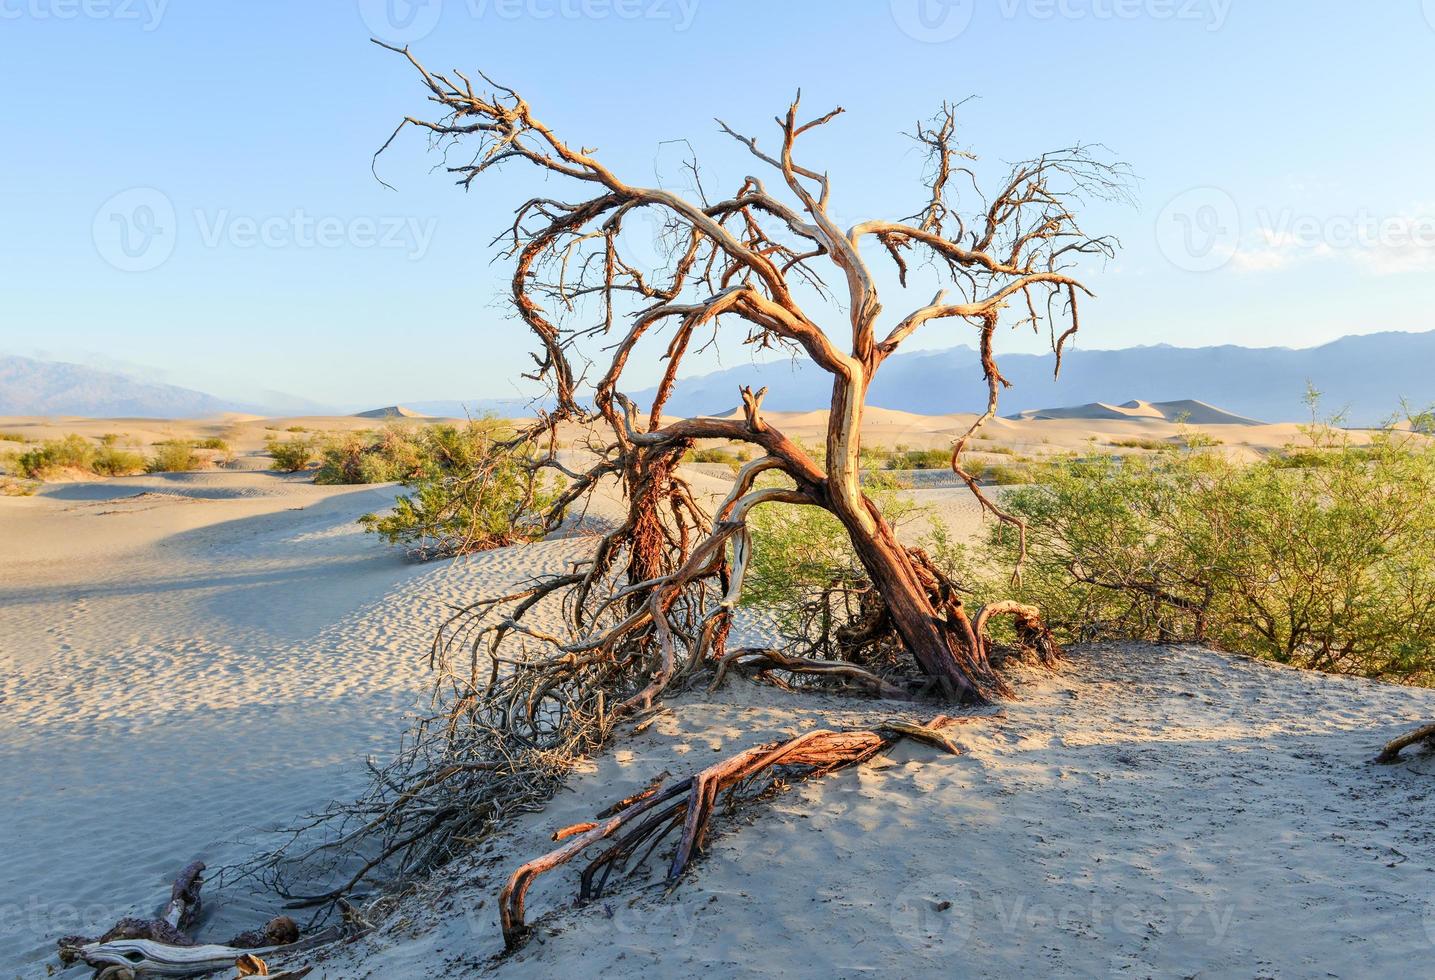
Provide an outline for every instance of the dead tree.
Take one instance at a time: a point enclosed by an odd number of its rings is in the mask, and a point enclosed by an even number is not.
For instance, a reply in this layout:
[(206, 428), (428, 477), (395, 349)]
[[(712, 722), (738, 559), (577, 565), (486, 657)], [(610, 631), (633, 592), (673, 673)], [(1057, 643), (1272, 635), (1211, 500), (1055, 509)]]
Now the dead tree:
[[(592, 563), (517, 600), (522, 605), (547, 592), (568, 592), (573, 638), (544, 637), (562, 657), (642, 658), (644, 683), (620, 702), (625, 711), (649, 705), (681, 669), (720, 655), (730, 609), (739, 593), (748, 538), (743, 519), (753, 507), (772, 502), (821, 507), (841, 521), (896, 633), (926, 676), (948, 697), (979, 703), (1006, 691), (956, 590), (898, 539), (861, 487), (860, 432), (867, 392), (882, 363), (920, 330), (957, 322), (975, 330), (988, 391), (988, 409), (953, 447), (952, 465), (992, 515), (1010, 521), (961, 466), (961, 453), (974, 433), (995, 414), (1003, 379), (996, 360), (996, 332), (1004, 311), (1017, 310), (1016, 325), (1047, 326), (1057, 356), (1078, 327), (1078, 299), (1089, 291), (1074, 275), (1079, 259), (1113, 255), (1114, 241), (1084, 233), (1073, 210), (1085, 199), (1123, 195), (1126, 171), (1081, 145), (1016, 164), (989, 199), (981, 197), (969, 154), (956, 141), (956, 106), (948, 105), (913, 135), (929, 157), (922, 206), (907, 220), (866, 220), (841, 228), (830, 213), (833, 187), (825, 172), (797, 158), (800, 138), (837, 118), (841, 108), (804, 121), (798, 96), (779, 119), (773, 149), (719, 121), (720, 127), (775, 176), (781, 192), (748, 175), (729, 198), (710, 200), (693, 162), (694, 196), (630, 183), (603, 163), (596, 153), (560, 138), (519, 94), (488, 79), (430, 72), (406, 49), (391, 48), (412, 63), (438, 112), (432, 118), (407, 116), (379, 152), (408, 128), (424, 129), (443, 152), (447, 169), (465, 189), (492, 167), (528, 167), (554, 180), (555, 194), (525, 201), (502, 241), (513, 264), (511, 301), (540, 344), (532, 377), (550, 383), (555, 408), (528, 437), (550, 436), (561, 421), (597, 422), (609, 435), (593, 467), (569, 472), (552, 452), (545, 463), (566, 471), (581, 494), (608, 474), (619, 474), (630, 506), (628, 522), (603, 540)], [(762, 392), (743, 391), (744, 418), (663, 419), (685, 354), (731, 327), (749, 344), (792, 349), (830, 374), (833, 388), (823, 453), (806, 452), (761, 414)], [(732, 492), (710, 522), (674, 469), (683, 452), (700, 438), (750, 442), (762, 455), (739, 472)], [(905, 288), (912, 256), (927, 259), (951, 285), (885, 326), (868, 244), (892, 261)], [(639, 343), (656, 337), (666, 344), (664, 374), (652, 404), (638, 407), (622, 391), (623, 373)], [(625, 225), (643, 210), (658, 215), (672, 252), (665, 269), (643, 269), (626, 251)], [(606, 363), (591, 388), (591, 408), (580, 396), (586, 343), (603, 347)], [(964, 216), (956, 183), (969, 181), (982, 204)], [(498, 635), (522, 629), (523, 605), (495, 627)], [(723, 599), (710, 609), (694, 597), (719, 580)], [(616, 591), (621, 614), (602, 624), (593, 609), (612, 610)], [(829, 294), (823, 273), (843, 284)], [(842, 326), (821, 323), (828, 315), (842, 315)]]
[[(919, 686), (950, 700), (981, 703), (1009, 690), (991, 660), (983, 626), (994, 615), (1013, 616), (1021, 641), (1048, 665), (1059, 652), (1034, 609), (1002, 603), (970, 615), (958, 587), (919, 549), (905, 547), (863, 488), (859, 461), (862, 417), (870, 384), (885, 361), (919, 331), (964, 324), (978, 339), (988, 408), (952, 450), (952, 465), (992, 515), (1010, 521), (962, 467), (962, 450), (995, 412), (1004, 380), (995, 357), (997, 329), (1007, 309), (1017, 310), (1012, 325), (1047, 330), (1057, 357), (1078, 326), (1079, 262), (1112, 256), (1115, 242), (1083, 232), (1074, 211), (1085, 200), (1123, 196), (1126, 172), (1083, 145), (1014, 164), (988, 197), (980, 193), (972, 156), (956, 144), (956, 106), (947, 105), (914, 135), (928, 162), (920, 204), (910, 218), (838, 225), (831, 209), (833, 186), (824, 171), (798, 159), (801, 137), (835, 120), (840, 109), (803, 121), (796, 99), (778, 121), (774, 147), (719, 123), (775, 181), (747, 175), (728, 197), (710, 198), (694, 161), (689, 195), (626, 181), (590, 150), (559, 137), (518, 93), (483, 77), (429, 72), (408, 50), (381, 45), (408, 60), (427, 92), (433, 115), (405, 117), (375, 155), (376, 159), (409, 129), (422, 130), (465, 190), (495, 167), (522, 168), (545, 181), (546, 194), (523, 202), (496, 244), (511, 269), (511, 308), (535, 339), (533, 380), (547, 384), (551, 399), (511, 446), (536, 481), (558, 473), (567, 485), (540, 521), (554, 528), (599, 489), (617, 482), (626, 515), (569, 569), (460, 609), (440, 629), (431, 654), (438, 677), (433, 711), (374, 780), (369, 794), (293, 828), (287, 844), (240, 872), (264, 875), (297, 906), (328, 905), (383, 872), (392, 885), (443, 863), (512, 815), (542, 805), (578, 758), (599, 749), (618, 720), (648, 711), (666, 690), (697, 673), (749, 667), (829, 678), (889, 697), (913, 693), (852, 663), (782, 654), (727, 659), (726, 641), (752, 545), (746, 519), (754, 508), (777, 503), (823, 509), (841, 521), (872, 587), (847, 635), (859, 646), (881, 633), (913, 659)], [(687, 354), (726, 338), (807, 358), (831, 376), (830, 414), (822, 450), (809, 452), (762, 414), (763, 391), (744, 389), (738, 417), (669, 419), (664, 415)], [(678, 463), (696, 440), (745, 442), (757, 451), (710, 514), (683, 477)], [(898, 317), (884, 317), (871, 253), (891, 261), (902, 293), (917, 261), (949, 286)], [(624, 388), (625, 369), (648, 349), (662, 350), (663, 372), (652, 401), (639, 407)], [(668, 256), (655, 268), (633, 257), (634, 224), (656, 215)], [(582, 452), (564, 447), (559, 429), (590, 434)], [(534, 613), (557, 605), (564, 627), (556, 632)]]

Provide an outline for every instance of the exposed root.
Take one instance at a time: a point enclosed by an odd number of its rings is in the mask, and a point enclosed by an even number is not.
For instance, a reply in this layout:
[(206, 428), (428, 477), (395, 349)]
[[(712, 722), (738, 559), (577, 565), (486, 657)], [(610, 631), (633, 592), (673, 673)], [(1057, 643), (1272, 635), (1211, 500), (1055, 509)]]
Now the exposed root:
[(507, 948), (519, 947), (526, 935), (525, 896), (535, 878), (570, 861), (595, 844), (617, 837), (610, 845), (588, 863), (581, 876), (580, 901), (600, 897), (613, 870), (626, 870), (632, 857), (642, 851), (635, 867), (640, 867), (666, 836), (681, 828), (681, 834), (666, 875), (668, 882), (677, 883), (696, 852), (702, 850), (718, 796), (726, 792), (729, 798), (761, 796), (779, 781), (817, 777), (864, 762), (903, 738), (914, 738), (956, 755), (960, 751), (941, 730), (958, 722), (941, 714), (925, 725), (896, 721), (871, 730), (809, 732), (786, 742), (769, 743), (745, 750), (665, 788), (652, 787), (577, 833), (559, 832), (567, 841), (560, 847), (519, 867), (510, 877), (500, 895), (500, 918)]
[(1410, 731), (1387, 743), (1373, 761), (1379, 764), (1393, 764), (1399, 760), (1400, 754), (1404, 749), (1422, 742), (1431, 747), (1435, 747), (1435, 724), (1430, 724)]

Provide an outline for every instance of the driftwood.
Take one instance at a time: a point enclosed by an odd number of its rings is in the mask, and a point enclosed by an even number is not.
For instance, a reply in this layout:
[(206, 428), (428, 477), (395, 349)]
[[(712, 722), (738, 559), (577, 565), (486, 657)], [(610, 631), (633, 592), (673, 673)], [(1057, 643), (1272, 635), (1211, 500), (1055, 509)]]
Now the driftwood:
[(292, 946), (301, 936), (296, 922), (287, 916), (275, 917), (262, 929), (243, 932), (225, 944), (199, 944), (190, 934), (202, 909), (201, 892), (205, 863), (196, 860), (183, 869), (172, 886), (171, 897), (158, 919), (125, 918), (97, 939), (71, 935), (58, 940), (59, 959), (67, 966), (79, 959), (98, 970), (98, 977), (114, 978), (148, 976), (190, 976), (232, 967), (240, 968), (240, 975), (267, 975), (267, 967), (259, 956)]
[(1406, 733), (1386, 744), (1382, 750), (1373, 761), (1380, 764), (1392, 764), (1398, 761), (1400, 753), (1407, 747), (1423, 742), (1435, 745), (1435, 724), (1430, 724)]
[[(117, 967), (134, 977), (149, 976), (184, 977), (233, 968), (241, 958), (260, 956), (281, 951), (285, 947), (272, 947), (248, 950), (226, 945), (175, 945), (141, 939), (127, 939), (103, 943), (94, 943), (79, 948), (79, 957), (89, 965), (103, 971), (108, 967)], [(113, 975), (122, 976), (117, 970)]]
[(955, 754), (960, 751), (941, 730), (958, 722), (941, 714), (926, 725), (892, 721), (872, 730), (809, 732), (787, 742), (769, 743), (745, 750), (664, 789), (658, 782), (634, 797), (604, 811), (596, 822), (581, 824), (555, 832), (554, 839), (564, 841), (560, 847), (519, 867), (510, 877), (500, 895), (500, 916), (506, 947), (514, 949), (526, 938), (525, 895), (535, 878), (570, 861), (591, 846), (618, 835), (617, 840), (589, 863), (581, 875), (580, 902), (600, 897), (612, 871), (625, 868), (629, 859), (642, 848), (639, 868), (668, 834), (681, 827), (681, 836), (667, 872), (668, 882), (676, 884), (696, 851), (701, 850), (719, 793), (727, 792), (731, 801), (745, 788), (751, 798), (772, 789), (778, 779), (777, 768), (786, 779), (816, 777), (866, 761), (903, 738), (914, 738)]

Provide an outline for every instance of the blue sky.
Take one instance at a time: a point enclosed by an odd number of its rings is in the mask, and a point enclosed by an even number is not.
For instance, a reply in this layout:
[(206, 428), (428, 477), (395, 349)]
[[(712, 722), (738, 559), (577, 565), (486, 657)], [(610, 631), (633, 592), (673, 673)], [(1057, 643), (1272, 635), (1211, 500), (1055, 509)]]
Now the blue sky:
[[(1435, 328), (1435, 190), (1429, 185), (1435, 140), (1435, 0), (781, 0), (426, 0), (99, 0), (0, 0), (0, 351), (148, 367), (167, 380), (242, 398), (266, 387), (343, 405), (513, 395), (528, 339), (502, 306), (504, 272), (488, 244), (534, 184), (516, 173), (462, 191), (437, 172), (417, 136), (404, 140), (379, 163), (390, 192), (370, 175), (370, 156), (404, 113), (423, 111), (423, 92), (401, 60), (367, 43), (375, 31), (405, 39), (431, 68), (480, 69), (520, 90), (562, 136), (591, 147), (632, 180), (680, 180), (674, 139), (692, 143), (711, 187), (731, 188), (753, 165), (715, 130), (714, 115), (761, 135), (800, 85), (812, 110), (840, 104), (848, 111), (807, 149), (834, 177), (834, 212), (849, 219), (910, 213), (920, 199), (919, 160), (901, 134), (945, 100), (976, 96), (961, 112), (963, 139), (991, 165), (1084, 140), (1106, 144), (1139, 175), (1136, 205), (1092, 208), (1087, 225), (1122, 238), (1118, 260), (1089, 276), (1099, 298), (1085, 310), (1082, 343), (1091, 348), (1157, 343), (1312, 346), (1348, 333)], [(930, 348), (968, 340), (956, 325), (920, 338)], [(1037, 350), (1038, 339), (1013, 334), (1008, 349)], [(741, 363), (745, 350), (726, 348), (721, 364)], [(657, 368), (643, 364), (633, 381), (648, 382)]]

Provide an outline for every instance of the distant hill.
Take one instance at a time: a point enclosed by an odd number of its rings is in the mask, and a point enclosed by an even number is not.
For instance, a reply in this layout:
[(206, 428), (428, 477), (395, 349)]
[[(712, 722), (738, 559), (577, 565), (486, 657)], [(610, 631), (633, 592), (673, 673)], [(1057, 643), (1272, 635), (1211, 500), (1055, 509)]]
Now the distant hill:
[(1134, 400), (1116, 406), (1100, 402), (1062, 408), (1026, 410), (1007, 417), (1014, 419), (1048, 420), (1065, 419), (1126, 420), (1150, 419), (1168, 422), (1188, 422), (1193, 425), (1261, 425), (1260, 421), (1235, 414), (1197, 400), (1186, 400), (1154, 403)]
[[(1435, 403), (1435, 333), (1384, 333), (1347, 337), (1312, 349), (1219, 347), (1179, 348), (1163, 345), (1114, 350), (1068, 350), (1060, 379), (1054, 380), (1052, 355), (1009, 354), (999, 359), (1003, 373), (1014, 386), (1002, 392), (1001, 412), (1008, 416), (1055, 405), (1116, 404), (1132, 399), (1202, 402), (1248, 418), (1273, 422), (1301, 420), (1309, 416), (1303, 400), (1308, 380), (1322, 392), (1322, 412), (1347, 411), (1348, 424), (1373, 426), (1398, 410), (1402, 397), (1416, 407)], [(895, 355), (884, 364), (873, 385), (869, 405), (927, 415), (984, 411), (986, 390), (977, 353), (966, 346), (937, 352), (921, 351)], [(786, 360), (737, 367), (681, 381), (668, 407), (668, 415), (701, 415), (725, 412), (735, 405), (740, 384), (770, 387), (764, 406), (772, 411), (804, 411), (827, 406), (831, 379), (810, 363)], [(652, 389), (634, 396), (651, 400)]]
[(353, 417), (357, 418), (386, 420), (408, 418), (422, 418), (427, 417), (422, 413), (412, 410), (401, 405), (395, 405), (354, 413)]
[(140, 381), (121, 374), (64, 362), (42, 361), (24, 357), (0, 355), (0, 415), (70, 415), (94, 417), (193, 418), (216, 416), (228, 412), (245, 412), (254, 409), (182, 387)]

